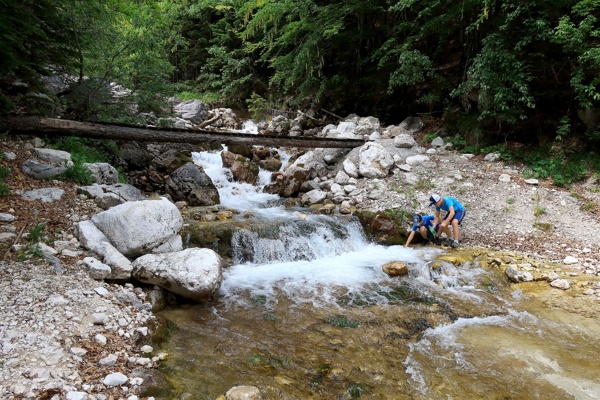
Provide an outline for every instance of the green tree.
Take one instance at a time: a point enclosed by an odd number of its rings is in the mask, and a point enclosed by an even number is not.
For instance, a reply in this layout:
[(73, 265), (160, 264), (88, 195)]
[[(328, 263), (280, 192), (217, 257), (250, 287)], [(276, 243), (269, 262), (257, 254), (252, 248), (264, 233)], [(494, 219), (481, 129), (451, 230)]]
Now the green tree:
[(75, 60), (75, 48), (70, 30), (66, 29), (65, 11), (69, 6), (69, 0), (5, 0), (0, 3), (0, 64), (0, 75), (18, 74), (23, 78), (28, 79), (39, 74), (47, 74), (49, 67), (58, 68), (64, 66), (68, 67), (73, 65)]
[(576, 98), (584, 109), (600, 105), (600, 19), (600, 0), (586, 0), (574, 2), (569, 13), (562, 16), (554, 32), (554, 41), (562, 45), (571, 62), (571, 82)]

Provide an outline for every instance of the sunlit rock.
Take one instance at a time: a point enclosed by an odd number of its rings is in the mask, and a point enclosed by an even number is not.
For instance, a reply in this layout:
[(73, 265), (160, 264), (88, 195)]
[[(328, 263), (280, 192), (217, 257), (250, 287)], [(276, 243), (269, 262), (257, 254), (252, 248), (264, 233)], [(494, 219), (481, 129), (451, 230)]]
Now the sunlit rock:
[(253, 386), (237, 386), (230, 389), (226, 392), (226, 400), (260, 400), (261, 398), (259, 389)]
[(382, 267), (382, 271), (391, 276), (398, 276), (407, 275), (409, 272), (408, 268), (405, 263), (404, 263), (400, 261), (393, 261), (385, 264)]
[(170, 240), (173, 236), (178, 234), (183, 225), (183, 219), (178, 209), (164, 197), (159, 200), (147, 200), (135, 202), (128, 202), (111, 208), (94, 216), (92, 221), (118, 251), (127, 256), (133, 257), (148, 253), (153, 249)]
[(218, 289), (222, 281), (222, 261), (220, 256), (212, 250), (204, 248), (189, 248), (178, 252), (157, 254), (148, 254), (138, 258), (132, 263), (133, 269), (132, 276), (142, 282), (159, 286), (171, 292), (196, 301), (206, 299)]
[(565, 279), (559, 279), (552, 281), (550, 284), (551, 286), (559, 289), (566, 290), (570, 289), (570, 283)]
[(361, 175), (366, 178), (384, 178), (389, 174), (390, 168), (394, 165), (394, 161), (391, 155), (381, 144), (374, 142), (369, 142), (361, 147), (359, 153), (359, 164), (358, 168)]

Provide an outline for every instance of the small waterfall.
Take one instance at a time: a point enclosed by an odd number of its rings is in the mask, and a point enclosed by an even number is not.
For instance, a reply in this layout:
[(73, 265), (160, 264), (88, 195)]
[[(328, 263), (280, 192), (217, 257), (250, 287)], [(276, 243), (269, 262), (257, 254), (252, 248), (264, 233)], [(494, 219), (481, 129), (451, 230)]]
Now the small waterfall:
[(275, 262), (292, 262), (302, 260), (314, 260), (325, 257), (338, 255), (348, 252), (355, 251), (368, 244), (358, 221), (349, 218), (339, 219), (317, 215), (298, 220), (287, 221), (285, 225), (277, 225), (270, 231), (260, 233), (242, 229), (234, 233), (232, 240), (233, 256), (234, 263), (239, 264), (245, 263), (260, 264)]

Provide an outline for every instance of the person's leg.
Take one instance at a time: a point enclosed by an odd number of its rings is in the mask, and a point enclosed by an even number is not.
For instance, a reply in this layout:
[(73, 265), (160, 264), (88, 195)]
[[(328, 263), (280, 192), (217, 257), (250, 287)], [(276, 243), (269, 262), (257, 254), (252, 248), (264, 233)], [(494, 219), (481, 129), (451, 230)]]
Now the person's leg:
[(427, 234), (427, 230), (424, 225), (419, 228), (419, 231), (423, 239), (428, 240)]
[[(452, 240), (453, 240), (453, 234), (450, 229), (451, 222), (446, 219), (444, 219), (440, 225), (440, 230), (441, 228), (442, 232), (446, 234), (447, 239), (443, 242), (444, 244), (445, 245), (449, 245)], [(447, 219), (448, 215), (446, 215)]]
[(465, 211), (460, 211), (455, 214), (455, 215), (452, 221), (452, 225), (454, 236), (453, 248), (454, 247), (458, 247), (458, 244), (460, 240), (460, 233), (459, 226), (463, 219), (465, 215)]
[(460, 240), (459, 221), (458, 219), (453, 219), (452, 222), (452, 227), (455, 241), (459, 241)]

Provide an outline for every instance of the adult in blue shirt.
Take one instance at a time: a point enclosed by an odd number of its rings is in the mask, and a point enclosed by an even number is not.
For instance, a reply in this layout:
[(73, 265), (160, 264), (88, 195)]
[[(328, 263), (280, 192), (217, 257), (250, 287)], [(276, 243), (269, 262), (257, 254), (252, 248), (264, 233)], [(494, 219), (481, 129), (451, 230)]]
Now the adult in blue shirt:
[(427, 245), (429, 241), (434, 239), (437, 233), (437, 229), (439, 229), (439, 223), (436, 227), (434, 224), (435, 217), (432, 215), (421, 216), (420, 214), (413, 215), (413, 224), (412, 229), (409, 235), (405, 244), (405, 247), (408, 247), (415, 235), (417, 231), (420, 233), (424, 240), (421, 245)]
[[(437, 194), (430, 195), (430, 202), (429, 206), (435, 205), (436, 210), (434, 215), (435, 219), (434, 224), (438, 223), (440, 224), (440, 228), (437, 233), (437, 237), (443, 232), (447, 234), (448, 239), (442, 244), (451, 246), (454, 248), (459, 247), (460, 233), (459, 227), (466, 214), (465, 207), (457, 200), (451, 196), (442, 197)], [(441, 216), (441, 210), (446, 211), (446, 214), (442, 220)], [(452, 232), (450, 232), (449, 225), (452, 225)]]

